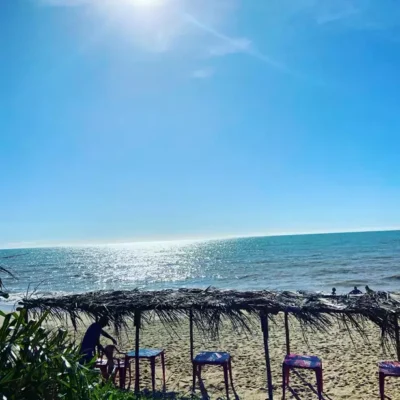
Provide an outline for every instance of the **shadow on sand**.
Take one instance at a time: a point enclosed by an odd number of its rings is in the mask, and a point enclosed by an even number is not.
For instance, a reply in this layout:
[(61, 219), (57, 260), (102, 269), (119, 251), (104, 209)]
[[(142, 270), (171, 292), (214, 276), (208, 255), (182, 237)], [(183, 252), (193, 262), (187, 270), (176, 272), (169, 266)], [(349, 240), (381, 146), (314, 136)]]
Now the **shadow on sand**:
[[(141, 393), (146, 397), (144, 398), (155, 399), (168, 399), (173, 400), (177, 399), (182, 400), (209, 400), (210, 396), (207, 391), (202, 378), (198, 376), (198, 380), (200, 389), (199, 393), (183, 395), (175, 392), (157, 392), (153, 393), (150, 391), (146, 390)], [(316, 398), (318, 397), (318, 393), (314, 385), (307, 380), (307, 378), (297, 371), (292, 369), (292, 376), (299, 379), (303, 385), (307, 387), (315, 394)], [(300, 393), (298, 393), (289, 385), (287, 389), (295, 400), (305, 400), (302, 398)], [(235, 400), (240, 400), (240, 399), (235, 389), (232, 380), (231, 385)], [(324, 392), (322, 395), (322, 400), (333, 400), (333, 398)], [(387, 396), (384, 397), (388, 400), (391, 400), (391, 398)], [(225, 397), (220, 397), (221, 399)]]
[[(193, 395), (192, 399), (196, 399), (198, 398), (203, 400), (207, 400), (211, 398), (210, 397), (208, 393), (204, 384), (204, 382), (201, 376), (197, 375), (199, 376), (197, 376), (200, 388), (200, 392), (201, 394), (200, 396), (196, 396), (196, 394)], [(232, 389), (234, 395), (234, 399), (237, 400), (239, 400), (240, 399), (236, 391), (233, 383), (232, 376), (230, 376), (231, 389)], [(231, 399), (231, 397), (228, 398)]]
[[(306, 386), (315, 393), (317, 399), (318, 393), (316, 389), (313, 384), (310, 383), (302, 374), (295, 370), (292, 370), (291, 373), (301, 380), (302, 384)], [(302, 399), (299, 393), (298, 393), (289, 385), (287, 388), (292, 395), (296, 400), (302, 400)], [(334, 400), (330, 396), (325, 393), (322, 393), (322, 400)]]

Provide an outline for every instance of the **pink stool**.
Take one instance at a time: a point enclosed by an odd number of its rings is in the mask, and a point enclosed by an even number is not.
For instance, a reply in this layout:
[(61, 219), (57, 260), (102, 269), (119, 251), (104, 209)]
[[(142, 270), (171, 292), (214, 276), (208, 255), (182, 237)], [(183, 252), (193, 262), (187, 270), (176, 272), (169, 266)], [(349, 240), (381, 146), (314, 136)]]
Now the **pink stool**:
[(380, 394), (381, 400), (385, 398), (384, 392), (385, 384), (385, 376), (400, 377), (400, 362), (396, 361), (383, 361), (378, 363), (379, 371), (379, 384)]
[[(117, 373), (119, 376), (119, 384), (121, 389), (125, 389), (126, 381), (126, 375), (128, 368), (127, 363), (123, 360), (118, 359), (114, 358), (111, 365), (107, 359), (103, 358), (98, 358), (94, 366), (95, 369), (99, 369), (104, 379), (107, 380), (111, 378), (113, 383), (115, 384)], [(112, 367), (112, 370), (109, 369)]]
[(314, 370), (316, 374), (318, 398), (321, 400), (322, 398), (323, 386), (323, 382), (322, 363), (321, 359), (315, 356), (311, 356), (294, 354), (286, 355), (282, 367), (282, 379), (283, 377), (282, 390), (283, 394), (282, 399), (285, 399), (285, 394), (286, 388), (289, 384), (289, 379), (290, 369), (298, 368), (305, 369), (309, 369)]

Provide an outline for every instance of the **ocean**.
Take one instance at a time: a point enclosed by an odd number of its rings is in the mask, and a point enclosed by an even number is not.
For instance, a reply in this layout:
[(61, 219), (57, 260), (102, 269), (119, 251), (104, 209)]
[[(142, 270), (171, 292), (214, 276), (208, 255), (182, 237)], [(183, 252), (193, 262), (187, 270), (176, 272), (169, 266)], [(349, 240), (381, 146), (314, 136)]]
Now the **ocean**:
[(330, 292), (332, 287), (336, 287), (338, 293), (347, 293), (355, 284), (361, 288), (368, 284), (373, 290), (400, 290), (400, 231), (346, 233), (237, 238), (233, 239), (122, 244), (87, 246), (0, 250), (0, 265), (12, 271), (18, 279), (2, 275), (3, 282), (11, 295), (9, 301), (14, 302), (25, 293), (52, 294), (74, 293), (104, 289), (156, 289), (190, 287), (205, 288), (209, 286), (246, 290), (272, 289), (285, 290), (305, 290)]

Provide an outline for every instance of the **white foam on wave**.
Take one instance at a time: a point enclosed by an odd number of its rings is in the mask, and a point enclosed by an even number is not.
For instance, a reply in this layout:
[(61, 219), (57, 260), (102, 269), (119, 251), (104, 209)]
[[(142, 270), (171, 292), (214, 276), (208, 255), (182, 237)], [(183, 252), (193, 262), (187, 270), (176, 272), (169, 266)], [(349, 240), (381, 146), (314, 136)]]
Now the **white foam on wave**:
[(28, 297), (31, 295), (34, 297), (56, 297), (73, 294), (72, 292), (62, 291), (38, 291), (32, 294), (26, 292), (26, 291), (24, 292), (13, 292), (9, 293), (9, 297), (6, 299), (4, 298), (0, 300), (0, 304), (4, 304), (10, 306), (8, 305), (16, 304), (24, 298)]

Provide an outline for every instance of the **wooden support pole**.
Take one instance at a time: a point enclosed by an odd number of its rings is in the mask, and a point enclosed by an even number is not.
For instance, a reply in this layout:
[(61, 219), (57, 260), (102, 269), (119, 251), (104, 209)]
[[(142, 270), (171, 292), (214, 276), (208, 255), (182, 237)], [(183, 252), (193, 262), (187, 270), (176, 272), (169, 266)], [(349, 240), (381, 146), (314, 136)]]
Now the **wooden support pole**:
[(398, 319), (398, 315), (394, 313), (395, 336), (396, 344), (397, 358), (399, 362), (400, 360), (400, 335)]
[(190, 352), (191, 362), (193, 362), (194, 354), (194, 346), (193, 329), (193, 313), (191, 309), (190, 311), (190, 318), (189, 322), (190, 336)]
[(271, 369), (270, 359), (269, 352), (269, 342), (268, 344), (269, 336), (268, 315), (262, 312), (260, 315), (263, 334), (264, 343), (265, 357), (267, 374), (268, 396), (268, 400), (273, 400), (273, 389)]
[(286, 344), (286, 354), (289, 355), (290, 353), (290, 334), (289, 327), (288, 314), (286, 311), (284, 314), (285, 326)]
[(135, 343), (135, 393), (139, 393), (140, 389), (140, 376), (139, 355), (140, 347), (139, 343), (140, 339), (140, 325), (141, 315), (140, 311), (136, 311), (135, 314), (134, 323), (136, 328)]

